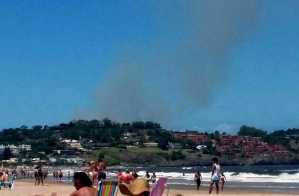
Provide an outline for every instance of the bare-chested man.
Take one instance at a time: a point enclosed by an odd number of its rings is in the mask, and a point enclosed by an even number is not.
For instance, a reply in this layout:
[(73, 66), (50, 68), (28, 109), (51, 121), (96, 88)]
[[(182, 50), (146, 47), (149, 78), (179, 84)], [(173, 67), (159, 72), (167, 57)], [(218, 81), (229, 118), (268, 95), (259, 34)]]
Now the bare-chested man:
[(98, 182), (102, 180), (105, 180), (106, 179), (106, 175), (105, 171), (106, 167), (106, 163), (102, 160), (100, 158), (97, 162), (97, 178)]
[(88, 176), (88, 175), (83, 172), (76, 172), (74, 175), (74, 186), (76, 189), (77, 190), (70, 195), (71, 196), (97, 196), (97, 190), (92, 186), (92, 182)]

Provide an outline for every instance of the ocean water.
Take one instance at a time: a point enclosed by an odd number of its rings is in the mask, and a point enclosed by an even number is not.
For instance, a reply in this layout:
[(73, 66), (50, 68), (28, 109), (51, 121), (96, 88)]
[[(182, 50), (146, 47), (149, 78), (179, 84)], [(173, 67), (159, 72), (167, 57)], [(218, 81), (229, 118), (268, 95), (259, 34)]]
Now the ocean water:
[[(267, 165), (265, 166), (223, 166), (222, 169), (226, 177), (227, 183), (226, 181), (225, 187), (240, 189), (242, 188), (263, 191), (261, 190), (276, 192), (280, 192), (299, 193), (299, 165)], [(168, 177), (168, 184), (171, 186), (195, 186), (194, 177), (195, 172), (199, 170), (201, 173), (203, 179), (202, 184), (204, 187), (209, 185), (211, 176), (210, 167), (202, 166), (196, 167), (164, 167), (160, 168), (146, 167), (142, 167), (136, 168), (136, 170), (140, 176), (144, 176), (147, 171), (156, 173), (157, 177)], [(115, 176), (117, 172), (111, 171), (107, 174), (110, 176)]]
[[(298, 193), (299, 196), (299, 165), (266, 165), (261, 166), (223, 166), (222, 168), (227, 180), (225, 187), (240, 189), (277, 192)], [(170, 187), (177, 186), (188, 188), (195, 187), (194, 176), (195, 172), (199, 170), (201, 172), (203, 180), (202, 182), (202, 186), (209, 186), (211, 176), (210, 167), (202, 166), (198, 166), (196, 167), (134, 167), (136, 168), (119, 167), (109, 168), (107, 172), (107, 177), (109, 178), (116, 179), (118, 169), (125, 170), (135, 170), (141, 176), (145, 176), (146, 171), (149, 171), (150, 173), (155, 172), (157, 177), (168, 177), (168, 184)], [(73, 172), (81, 169), (76, 168), (64, 168), (63, 171), (65, 177), (69, 174), (67, 173), (70, 172), (72, 177)], [(64, 178), (64, 180), (70, 182), (71, 178)]]

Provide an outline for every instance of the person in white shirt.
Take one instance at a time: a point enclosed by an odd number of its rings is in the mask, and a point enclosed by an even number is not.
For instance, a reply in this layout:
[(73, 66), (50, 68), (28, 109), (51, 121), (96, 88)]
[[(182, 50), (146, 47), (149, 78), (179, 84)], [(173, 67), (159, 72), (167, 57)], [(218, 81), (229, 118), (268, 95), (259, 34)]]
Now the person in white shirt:
[(219, 183), (221, 175), (221, 169), (218, 158), (213, 158), (212, 161), (213, 162), (212, 169), (211, 181), (209, 189), (209, 194), (211, 194), (213, 189), (213, 185), (215, 184), (216, 189), (216, 193), (219, 194)]

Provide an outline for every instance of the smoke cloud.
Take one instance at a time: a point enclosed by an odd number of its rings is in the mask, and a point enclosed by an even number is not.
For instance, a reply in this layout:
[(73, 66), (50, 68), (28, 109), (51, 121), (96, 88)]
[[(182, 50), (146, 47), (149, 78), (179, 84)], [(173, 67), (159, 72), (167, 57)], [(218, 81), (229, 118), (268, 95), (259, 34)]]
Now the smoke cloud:
[(146, 43), (138, 45), (132, 45), (122, 51), (120, 55), (116, 56), (116, 62), (106, 75), (97, 92), (95, 104), (92, 110), (92, 116), (98, 118), (107, 117), (119, 121), (151, 120), (159, 122), (168, 127), (180, 126), (192, 115), (211, 104), (218, 91), (229, 77), (232, 49), (240, 43), (253, 28), (256, 18), (257, 1), (223, 0), (210, 0), (204, 1), (191, 0), (187, 1), (169, 1), (157, 2), (152, 8), (156, 15), (153, 21), (159, 23), (155, 26), (157, 35)]

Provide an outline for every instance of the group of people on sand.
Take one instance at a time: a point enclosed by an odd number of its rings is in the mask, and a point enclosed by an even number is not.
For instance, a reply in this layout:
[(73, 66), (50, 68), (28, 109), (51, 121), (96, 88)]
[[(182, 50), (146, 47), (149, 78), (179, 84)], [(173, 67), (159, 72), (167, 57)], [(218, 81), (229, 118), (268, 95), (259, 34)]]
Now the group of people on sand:
[(156, 181), (156, 174), (155, 176), (154, 172), (152, 176), (150, 176), (149, 172), (146, 172), (145, 176), (141, 176), (134, 170), (130, 172), (129, 170), (123, 171), (119, 170), (118, 175), (117, 173), (118, 184), (120, 192), (124, 195), (130, 195), (147, 196), (149, 195), (150, 185), (150, 183), (155, 183)]
[(119, 183), (124, 183), (129, 184), (135, 179), (139, 177), (139, 175), (134, 171), (130, 172), (129, 170), (123, 171), (119, 170), (117, 174), (117, 179)]
[(105, 174), (106, 166), (106, 162), (101, 159), (97, 160), (99, 161), (93, 161), (89, 162), (89, 166), (87, 171), (86, 171), (91, 180), (93, 185), (97, 185), (101, 180), (105, 180), (106, 178), (106, 172)]
[[(98, 192), (97, 182), (101, 182), (106, 179), (106, 172), (105, 174), (106, 164), (102, 159), (97, 161), (91, 161), (89, 164), (89, 169), (84, 172), (75, 172), (74, 175), (73, 180), (76, 191), (71, 194), (71, 196), (97, 196)], [(128, 171), (119, 171), (117, 175), (118, 184), (120, 191), (123, 195), (129, 195), (148, 196), (150, 188), (149, 181), (153, 179), (152, 177), (148, 178), (149, 173), (147, 172), (146, 176), (140, 177), (137, 172), (133, 171), (132, 172)]]
[(39, 165), (35, 167), (34, 170), (34, 175), (35, 181), (34, 185), (38, 186), (39, 185), (44, 185), (44, 182), (48, 175), (48, 171), (42, 169), (42, 165)]
[(53, 173), (53, 177), (55, 182), (62, 182), (63, 177), (63, 173), (62, 170), (54, 170)]
[[(76, 190), (70, 196), (96, 196), (98, 191), (98, 183), (106, 179), (106, 164), (103, 160), (99, 159), (100, 160), (89, 162), (88, 169), (81, 172), (75, 172), (73, 178), (74, 186)], [(150, 185), (151, 183), (155, 183), (157, 179), (155, 172), (152, 173), (152, 175), (147, 171), (144, 176), (140, 176), (135, 170), (131, 171), (128, 170), (124, 171), (119, 170), (117, 176), (118, 184), (120, 192), (124, 195), (132, 195), (147, 196), (149, 195)], [(213, 192), (214, 187), (216, 188), (216, 192), (218, 195), (220, 190), (223, 191), (224, 186), (226, 179), (221, 169), (218, 158), (213, 158), (212, 161), (211, 177), (211, 181), (209, 187), (209, 195)], [(47, 172), (43, 170), (41, 165), (39, 165), (34, 168), (35, 185), (43, 185), (44, 181), (47, 176)], [(197, 189), (199, 190), (202, 180), (202, 176), (199, 170), (195, 173), (194, 180), (195, 180)], [(9, 172), (5, 171), (0, 171), (0, 183), (3, 182), (8, 181), (9, 176)], [(63, 178), (63, 174), (61, 170), (55, 170), (53, 173), (53, 177), (59, 181)], [(137, 191), (133, 195), (132, 191)], [(137, 189), (134, 187), (139, 187)]]
[[(222, 193), (224, 189), (224, 185), (226, 181), (226, 178), (223, 172), (221, 172), (221, 167), (219, 163), (219, 159), (217, 158), (213, 158), (212, 161), (211, 178), (211, 182), (209, 186), (209, 194), (211, 194), (213, 190), (214, 185), (216, 189), (216, 193), (219, 194), (219, 186), (220, 184), (220, 189)], [(202, 180), (202, 176), (199, 170), (195, 174), (194, 178), (196, 183), (197, 190), (199, 190)]]
[[(77, 189), (69, 196), (96, 196), (98, 195), (98, 191), (97, 187), (93, 185), (92, 181), (88, 175), (84, 172), (75, 172), (74, 175), (74, 181), (73, 179), (75, 189)], [(149, 196), (149, 192), (150, 188), (148, 181), (145, 179), (137, 177), (139, 176), (133, 175), (135, 176), (133, 180), (128, 184), (124, 182), (119, 182), (118, 187), (119, 185), (120, 192), (124, 195), (132, 195), (145, 196)]]
[(152, 183), (155, 183), (157, 178), (157, 177), (154, 171), (151, 177), (150, 173), (147, 171), (146, 172), (145, 177), (147, 180), (148, 181)]
[[(119, 183), (124, 183), (129, 184), (133, 181), (139, 177), (140, 177), (137, 172), (133, 170), (133, 171), (130, 172), (129, 170), (123, 171), (119, 170), (117, 176), (117, 178)], [(144, 179), (149, 183), (155, 183), (157, 178), (157, 177), (154, 171), (152, 175), (150, 175), (150, 174), (147, 170), (146, 173), (144, 177), (142, 178)]]
[(3, 182), (8, 181), (9, 176), (9, 172), (4, 170), (5, 171), (0, 171), (0, 182)]
[(2, 169), (4, 170), (0, 170), (0, 190), (3, 187), (12, 188), (13, 184), (14, 179), (15, 181), (16, 175), (16, 174), (14, 170), (12, 171), (6, 170)]
[[(123, 171), (119, 170), (117, 177), (119, 189), (121, 193), (125, 195), (129, 195), (148, 196), (150, 188), (150, 183), (155, 183), (157, 178), (155, 173), (153, 173), (152, 176), (147, 171), (144, 177), (140, 177), (136, 171)], [(104, 172), (106, 165), (101, 159), (96, 162), (90, 162), (90, 168), (87, 174), (83, 172), (78, 172), (74, 174), (74, 184), (76, 191), (70, 195), (73, 196), (97, 196), (97, 189), (93, 186), (95, 180), (99, 181), (106, 178), (106, 174)], [(216, 193), (219, 194), (219, 188), (222, 192), (223, 190), (226, 179), (221, 169), (218, 158), (213, 158), (212, 161), (211, 177), (211, 181), (209, 187), (209, 194), (211, 194), (215, 186), (216, 189)], [(202, 176), (200, 172), (201, 171), (197, 171), (194, 177), (196, 182), (197, 189), (199, 189), (202, 181)], [(136, 189), (140, 192), (131, 193), (136, 190), (133, 186), (143, 187), (143, 188)]]

